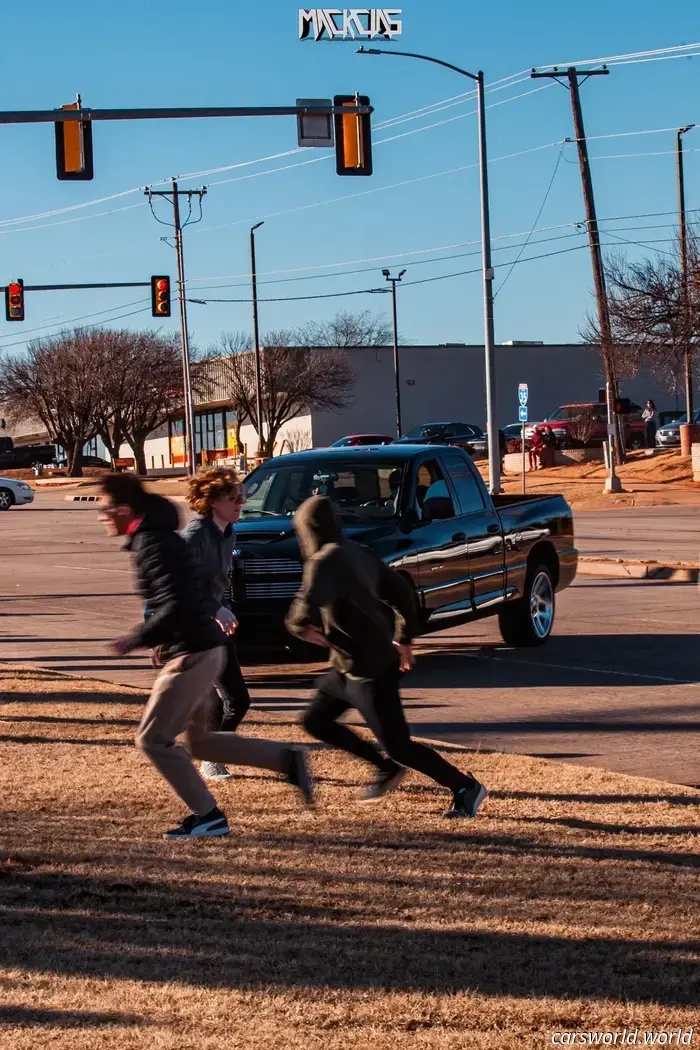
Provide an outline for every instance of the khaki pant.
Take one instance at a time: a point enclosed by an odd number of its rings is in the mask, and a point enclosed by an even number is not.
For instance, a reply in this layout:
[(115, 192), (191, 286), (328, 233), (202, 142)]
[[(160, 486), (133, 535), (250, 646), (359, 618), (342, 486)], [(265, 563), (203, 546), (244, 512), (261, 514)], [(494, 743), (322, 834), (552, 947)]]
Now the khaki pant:
[[(289, 745), (272, 741), (242, 737), (230, 732), (210, 732), (207, 728), (212, 689), (224, 665), (225, 648), (218, 648), (180, 656), (168, 662), (157, 677), (143, 715), (136, 738), (136, 744), (147, 756), (187, 806), (197, 815), (204, 815), (217, 805), (192, 762), (192, 757), (213, 762), (230, 763), (285, 772), (289, 761)], [(177, 736), (184, 732), (190, 753), (175, 741)]]

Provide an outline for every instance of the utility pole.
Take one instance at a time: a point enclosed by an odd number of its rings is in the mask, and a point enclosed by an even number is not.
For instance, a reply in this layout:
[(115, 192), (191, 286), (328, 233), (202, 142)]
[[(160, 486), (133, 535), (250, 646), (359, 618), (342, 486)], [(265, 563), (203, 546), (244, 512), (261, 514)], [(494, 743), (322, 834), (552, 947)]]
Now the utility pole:
[(688, 285), (688, 259), (684, 177), (682, 136), (696, 126), (692, 124), (677, 130), (677, 182), (679, 217), (680, 258), (681, 276), (682, 313), (686, 404), (686, 418), (688, 425), (694, 422), (692, 359), (690, 337), (690, 309)]
[(401, 280), (406, 271), (405, 269), (400, 272), (397, 277), (391, 278), (389, 269), (383, 269), (383, 274), (386, 280), (392, 284), (393, 340), (393, 357), (395, 388), (396, 434), (399, 439), (402, 435), (401, 402), (398, 333), (397, 310), (397, 297), (396, 286)]
[[(621, 452), (614, 405), (617, 394), (614, 369), (612, 334), (606, 289), (605, 276), (595, 205), (592, 180), (580, 99), (579, 78), (587, 79), (591, 76), (608, 75), (610, 71), (605, 67), (588, 71), (579, 71), (574, 67), (569, 67), (565, 74), (568, 82), (579, 161), (589, 242), (591, 254), (597, 310), (606, 388), (607, 415), (609, 446), (609, 473), (605, 486), (606, 492), (620, 492), (622, 488), (620, 480), (616, 473), (611, 437), (616, 436), (616, 444)], [(552, 78), (561, 84), (560, 78), (564, 73), (555, 67), (552, 72), (531, 72), (531, 78)]]
[(256, 404), (258, 424), (258, 441), (257, 458), (261, 459), (263, 455), (263, 423), (262, 400), (261, 353), (260, 346), (257, 289), (257, 280), (255, 242), (255, 231), (265, 223), (260, 221), (250, 229), (250, 251), (252, 290), (253, 318), (253, 332), (255, 363), (256, 395)]
[(187, 196), (191, 214), (192, 197), (197, 197), (201, 206), (202, 199), (206, 192), (206, 187), (196, 190), (179, 190), (177, 181), (173, 178), (171, 191), (152, 191), (148, 187), (145, 191), (150, 203), (153, 196), (172, 198), (177, 262), (178, 278), (178, 295), (180, 310), (185, 434), (186, 457), (188, 473), (193, 476), (197, 469), (195, 443), (194, 408), (192, 391), (189, 346), (183, 240), (183, 230), (190, 220), (190, 215), (183, 225), (181, 221), (179, 202), (180, 196)]

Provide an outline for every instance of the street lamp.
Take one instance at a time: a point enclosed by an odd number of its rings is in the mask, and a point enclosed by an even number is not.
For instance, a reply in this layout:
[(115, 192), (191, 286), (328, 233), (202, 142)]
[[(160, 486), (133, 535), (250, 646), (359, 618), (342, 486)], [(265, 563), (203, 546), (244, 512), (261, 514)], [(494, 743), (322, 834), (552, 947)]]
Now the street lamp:
[(485, 83), (483, 70), (473, 74), (448, 62), (425, 55), (400, 51), (363, 47), (355, 53), (393, 55), (428, 61), (452, 70), (471, 79), (477, 86), (477, 104), (478, 108), (482, 249), (485, 344), (485, 371), (487, 427), (490, 492), (497, 495), (500, 491), (500, 459), (495, 397), (495, 350), (493, 304), (493, 283), (494, 273), (491, 262), (491, 247), (485, 116)]
[(398, 343), (397, 306), (396, 286), (401, 280), (406, 271), (405, 269), (400, 272), (397, 277), (391, 277), (389, 269), (383, 269), (382, 273), (387, 281), (391, 283), (392, 289), (393, 329), (393, 355), (395, 387), (396, 428), (397, 438), (402, 437), (399, 360)]
[(257, 457), (261, 459), (263, 451), (262, 393), (260, 344), (259, 335), (259, 329), (255, 243), (255, 231), (263, 225), (265, 221), (260, 221), (250, 229), (250, 248), (253, 313), (253, 332), (255, 363), (256, 395), (256, 402), (258, 426), (258, 442)]

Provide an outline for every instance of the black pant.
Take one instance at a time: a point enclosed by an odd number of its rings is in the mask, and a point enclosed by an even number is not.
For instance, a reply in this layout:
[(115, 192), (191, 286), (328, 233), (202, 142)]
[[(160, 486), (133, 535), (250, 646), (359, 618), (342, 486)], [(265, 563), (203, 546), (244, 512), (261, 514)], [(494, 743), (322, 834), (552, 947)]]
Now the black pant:
[(210, 729), (234, 733), (250, 708), (250, 696), (237, 657), (235, 639), (227, 637), (225, 643), (227, 659), (214, 692), (210, 714)]
[[(303, 717), (303, 725), (311, 736), (363, 759), (383, 771), (390, 771), (396, 762), (421, 772), (443, 786), (455, 792), (465, 786), (469, 779), (430, 747), (413, 741), (403, 711), (399, 689), (400, 675), (397, 663), (375, 679), (353, 679), (332, 670), (319, 680), (316, 696)], [(350, 708), (354, 708), (361, 713), (369, 727), (385, 748), (390, 758), (385, 758), (374, 744), (362, 738), (347, 726), (336, 721)]]
[(655, 443), (657, 427), (653, 421), (645, 421), (644, 428), (645, 444), (646, 448), (655, 448)]

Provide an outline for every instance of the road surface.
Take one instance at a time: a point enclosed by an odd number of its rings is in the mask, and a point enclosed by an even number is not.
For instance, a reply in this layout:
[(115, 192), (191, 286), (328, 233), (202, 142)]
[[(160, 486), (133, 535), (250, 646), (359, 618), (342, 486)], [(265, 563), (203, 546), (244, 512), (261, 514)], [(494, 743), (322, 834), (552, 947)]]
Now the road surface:
[[(700, 670), (697, 652), (698, 591), (693, 585), (579, 577), (576, 585), (559, 596), (556, 634), (542, 650), (509, 650), (501, 645), (495, 620), (454, 628), (420, 641), (418, 666), (404, 682), (409, 717), (416, 735), (490, 749), (525, 753), (687, 784), (700, 785)], [(149, 685), (154, 675), (146, 656), (116, 657), (109, 652), (109, 641), (140, 619), (141, 604), (133, 595), (131, 568), (118, 540), (108, 539), (97, 522), (94, 505), (68, 503), (61, 497), (40, 493), (34, 506), (3, 514), (0, 559), (0, 658), (128, 684)], [(627, 556), (657, 536), (687, 535), (678, 548), (689, 542), (693, 521), (686, 507), (577, 515), (578, 531), (587, 553), (596, 542), (612, 543)], [(311, 665), (270, 664), (247, 668), (254, 704), (269, 710), (297, 713), (308, 699), (317, 669)], [(620, 540), (595, 539), (608, 520)]]

